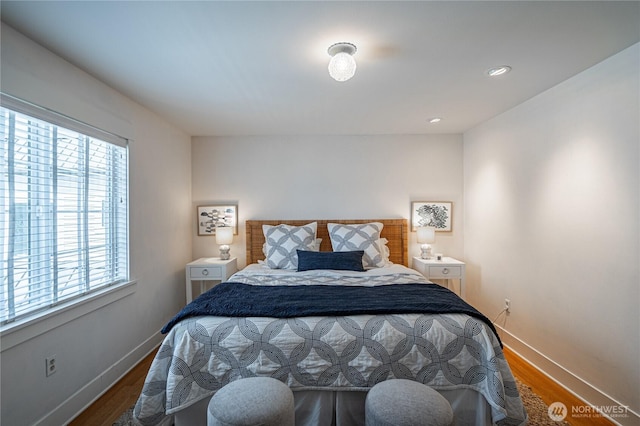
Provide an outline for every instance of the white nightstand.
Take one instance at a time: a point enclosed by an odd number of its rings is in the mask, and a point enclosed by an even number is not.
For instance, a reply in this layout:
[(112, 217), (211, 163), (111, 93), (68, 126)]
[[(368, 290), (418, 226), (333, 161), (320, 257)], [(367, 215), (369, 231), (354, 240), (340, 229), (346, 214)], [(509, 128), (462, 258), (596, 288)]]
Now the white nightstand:
[(413, 257), (412, 267), (430, 280), (435, 279), (443, 279), (447, 280), (447, 287), (450, 279), (458, 279), (460, 284), (460, 297), (465, 298), (465, 263), (450, 257), (443, 257), (442, 260), (430, 259), (423, 259), (419, 257)]
[(221, 282), (227, 280), (233, 273), (237, 272), (237, 258), (232, 258), (226, 261), (219, 258), (201, 258), (186, 265), (186, 302), (190, 303), (193, 299), (192, 285), (194, 281), (200, 281), (200, 291), (202, 294), (205, 290), (205, 281), (217, 281)]

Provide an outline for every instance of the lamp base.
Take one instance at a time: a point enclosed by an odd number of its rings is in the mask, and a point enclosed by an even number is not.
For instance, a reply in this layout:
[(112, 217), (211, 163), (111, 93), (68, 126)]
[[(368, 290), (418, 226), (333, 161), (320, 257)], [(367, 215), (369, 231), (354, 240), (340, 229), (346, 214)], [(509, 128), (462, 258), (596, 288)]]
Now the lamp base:
[(431, 250), (431, 246), (428, 244), (423, 244), (421, 247), (421, 258), (424, 259), (431, 259), (432, 257)]
[(221, 245), (220, 248), (220, 259), (223, 260), (229, 260), (230, 258), (230, 246), (228, 245)]

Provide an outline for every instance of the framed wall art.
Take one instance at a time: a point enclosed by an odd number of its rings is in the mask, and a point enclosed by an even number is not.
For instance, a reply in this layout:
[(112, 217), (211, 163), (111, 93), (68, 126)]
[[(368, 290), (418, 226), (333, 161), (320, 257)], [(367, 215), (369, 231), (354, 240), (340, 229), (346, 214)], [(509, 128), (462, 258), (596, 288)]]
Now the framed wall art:
[(448, 232), (452, 230), (452, 202), (442, 202), (420, 201), (412, 202), (411, 219), (412, 231), (415, 231), (417, 227), (428, 226), (435, 227), (435, 231)]
[(238, 235), (238, 220), (237, 205), (205, 205), (197, 207), (197, 220), (198, 236), (215, 236), (216, 232), (215, 233), (216, 228), (225, 226), (234, 228), (234, 235)]

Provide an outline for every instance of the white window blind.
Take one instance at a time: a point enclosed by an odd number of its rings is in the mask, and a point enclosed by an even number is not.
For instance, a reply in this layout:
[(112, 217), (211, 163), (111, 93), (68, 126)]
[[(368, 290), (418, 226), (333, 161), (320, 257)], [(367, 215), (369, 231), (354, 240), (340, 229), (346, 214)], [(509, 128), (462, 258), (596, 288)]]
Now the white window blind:
[[(0, 267), (0, 322), (4, 324), (26, 316), (34, 314), (108, 286), (128, 281), (128, 155), (126, 141), (51, 112), (3, 97), (0, 109), (0, 137), (2, 141), (0, 152)], [(117, 144), (103, 139), (115, 139)]]

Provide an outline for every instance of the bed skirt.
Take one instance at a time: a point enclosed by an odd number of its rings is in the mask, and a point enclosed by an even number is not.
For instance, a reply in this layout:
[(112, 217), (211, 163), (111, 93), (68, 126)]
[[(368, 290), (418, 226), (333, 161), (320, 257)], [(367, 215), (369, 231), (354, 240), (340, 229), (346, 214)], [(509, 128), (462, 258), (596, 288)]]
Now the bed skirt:
[[(296, 426), (364, 426), (365, 401), (367, 392), (361, 391), (333, 391), (312, 390), (308, 391), (294, 391)], [(455, 425), (475, 425), (480, 426), (491, 425), (491, 408), (482, 395), (471, 388), (439, 391), (451, 404), (454, 414)], [(174, 414), (174, 426), (207, 426), (207, 410), (209, 399), (207, 398), (192, 405)]]

